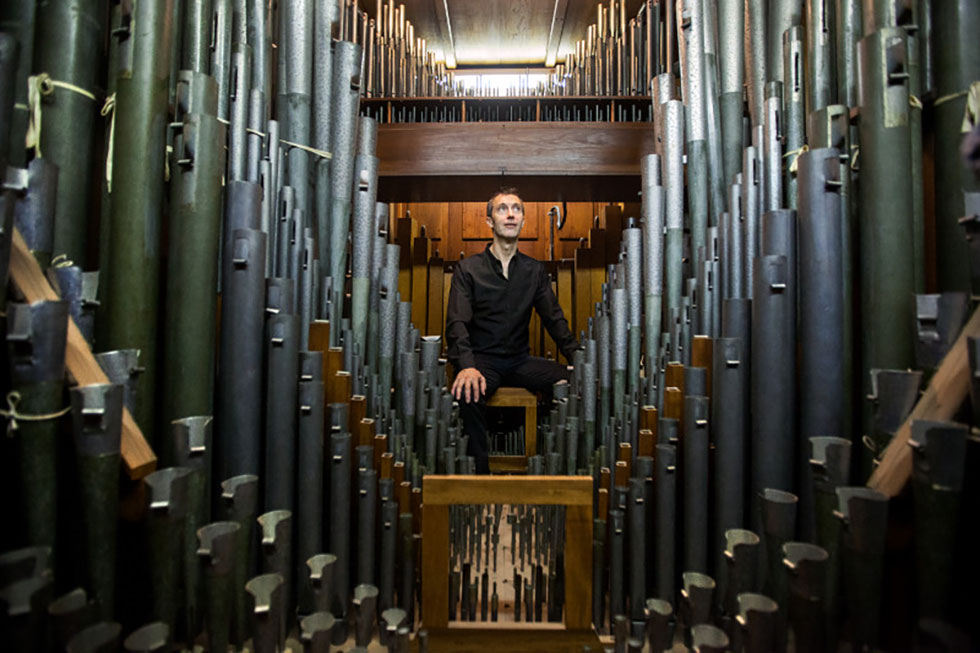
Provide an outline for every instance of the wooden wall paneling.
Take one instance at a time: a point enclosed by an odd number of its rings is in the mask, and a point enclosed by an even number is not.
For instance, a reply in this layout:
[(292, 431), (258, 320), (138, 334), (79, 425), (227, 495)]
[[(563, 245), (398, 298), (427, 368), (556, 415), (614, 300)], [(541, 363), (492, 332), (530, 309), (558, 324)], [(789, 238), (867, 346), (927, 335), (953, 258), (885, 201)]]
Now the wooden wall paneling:
[(399, 217), (396, 224), (395, 241), (400, 247), (399, 276), (399, 290), (403, 302), (410, 300), (412, 292), (412, 254), (413, 242), (418, 233), (417, 226), (410, 217)]
[(592, 252), (591, 248), (580, 247), (575, 253), (574, 263), (573, 286), (574, 299), (572, 327), (575, 332), (587, 331), (588, 319), (592, 311), (592, 269), (591, 258)]
[(428, 263), (428, 313), (426, 323), (425, 335), (440, 335), (444, 332), (443, 293), (444, 276), (443, 272), (444, 262), (441, 257), (433, 256)]
[(593, 203), (589, 202), (565, 202), (565, 209), (566, 213), (564, 227), (557, 233), (560, 240), (576, 241), (581, 238), (587, 238), (594, 219)]
[[(589, 260), (591, 267), (592, 273), (590, 278), (592, 283), (592, 300), (593, 304), (602, 300), (602, 286), (606, 281), (606, 262), (607, 249), (606, 245), (607, 233), (604, 229), (594, 228), (590, 230), (590, 248), (592, 252), (591, 256)], [(593, 314), (594, 310), (590, 305), (589, 311), (589, 315)]]
[(578, 330), (573, 327), (574, 317), (573, 309), (574, 303), (573, 299), (574, 293), (573, 282), (572, 282), (574, 270), (572, 259), (563, 259), (558, 262), (557, 277), (557, 290), (556, 294), (566, 320), (576, 337), (578, 337)]
[(464, 240), (462, 244), (462, 252), (468, 257), (482, 252), (491, 241), (488, 238), (483, 240)]
[(428, 283), (427, 274), (430, 255), (428, 238), (424, 236), (418, 236), (413, 241), (412, 253), (411, 284), (412, 318), (412, 322), (421, 332), (425, 334), (427, 313), (427, 303)]
[(622, 232), (625, 222), (622, 208), (618, 205), (613, 204), (605, 207), (605, 217), (606, 237), (605, 241), (606, 247), (606, 265), (617, 263), (622, 237)]
[(525, 223), (521, 231), (520, 240), (533, 240), (541, 238), (547, 240), (548, 234), (541, 223), (543, 218), (551, 204), (539, 202), (525, 202)]
[(581, 239), (579, 240), (559, 240), (556, 246), (555, 254), (557, 260), (568, 259), (574, 259), (576, 250), (580, 247), (587, 247), (587, 239)]
[(491, 237), (491, 230), (487, 223), (486, 206), (486, 202), (463, 202), (462, 205), (462, 237), (464, 240), (473, 239), (487, 239)]
[(445, 250), (441, 253), (445, 261), (451, 261), (458, 260), (462, 249), (463, 235), (462, 237), (463, 215), (463, 203), (459, 202), (451, 202), (447, 204), (447, 241)]
[[(451, 285), (455, 261), (444, 261), (443, 272), (442, 270), (443, 280), (443, 296), (442, 298), (444, 321), (445, 322), (445, 316), (447, 312), (448, 302), (451, 289)], [(446, 352), (447, 344), (444, 336), (443, 343), (443, 353)], [(445, 331), (445, 323), (443, 325), (443, 334)]]
[(537, 312), (532, 310), (531, 318), (529, 322), (529, 341), (530, 355), (535, 356), (543, 356), (541, 335), (542, 329), (541, 321)]
[[(547, 330), (542, 323), (542, 355), (550, 359), (556, 360), (558, 352), (556, 344), (551, 335)], [(551, 282), (552, 290), (557, 298), (558, 294), (557, 290), (558, 270), (557, 262), (551, 261), (546, 262)]]
[(602, 227), (594, 227), (589, 230), (589, 246), (597, 255), (596, 260), (592, 261), (593, 266), (604, 268), (606, 263), (606, 244), (605, 246), (607, 231)]
[(496, 122), (492, 123), (440, 123), (388, 124), (379, 126), (377, 152), (380, 176), (505, 175), (584, 175), (591, 176), (614, 175), (639, 175), (642, 156), (655, 150), (655, 133), (647, 123), (604, 124), (600, 127), (587, 123)]
[(641, 218), (642, 205), (638, 202), (625, 202), (623, 205), (622, 211), (624, 218), (624, 227), (625, 227), (627, 219), (632, 218), (636, 221), (636, 226), (639, 227), (639, 222)]
[(419, 224), (420, 228), (424, 227), (426, 236), (432, 241), (432, 248), (434, 252), (437, 248), (441, 255), (445, 256), (445, 241), (448, 235), (448, 221), (449, 207), (448, 203), (438, 202), (424, 202), (422, 203), (411, 203), (406, 205), (407, 210), (412, 218)]

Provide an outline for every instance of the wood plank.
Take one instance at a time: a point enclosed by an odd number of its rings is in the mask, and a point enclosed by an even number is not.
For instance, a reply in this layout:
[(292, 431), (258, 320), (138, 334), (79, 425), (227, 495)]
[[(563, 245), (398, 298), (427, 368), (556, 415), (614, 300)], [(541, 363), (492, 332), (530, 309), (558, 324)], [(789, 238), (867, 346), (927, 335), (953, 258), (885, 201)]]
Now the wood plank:
[(588, 318), (592, 314), (593, 304), (592, 300), (591, 261), (591, 249), (581, 247), (575, 251), (573, 279), (573, 300), (572, 329), (576, 334), (588, 331)]
[[(541, 355), (552, 360), (558, 360), (559, 353), (558, 348), (547, 328), (541, 323), (542, 351)], [(558, 298), (557, 275), (558, 268), (555, 261), (545, 261), (545, 265), (549, 268), (549, 278), (551, 283), (552, 291), (557, 299)], [(559, 307), (561, 305), (559, 300)]]
[(398, 289), (403, 301), (409, 301), (412, 289), (412, 252), (413, 242), (418, 230), (417, 224), (409, 217), (398, 217), (396, 224), (396, 229), (394, 242), (400, 246)]
[(562, 229), (556, 232), (557, 236), (562, 240), (577, 240), (581, 238), (587, 238), (590, 230), (593, 225), (594, 217), (592, 202), (570, 202), (565, 202), (565, 222)]
[[(9, 267), (11, 280), (29, 303), (45, 300), (59, 300), (58, 296), (48, 282), (18, 229), (14, 227)], [(107, 377), (95, 359), (88, 345), (73, 319), (69, 317), (65, 357), (65, 366), (70, 382), (82, 386), (109, 383)], [(139, 480), (156, 469), (157, 459), (153, 450), (145, 439), (141, 430), (128, 410), (124, 406), (123, 411), (120, 449), (123, 462), (130, 480)]]
[(428, 303), (426, 327), (422, 335), (442, 335), (444, 331), (444, 262), (442, 258), (435, 256), (429, 260), (427, 273), (428, 279)]
[(324, 381), (323, 386), (323, 395), (324, 407), (329, 403), (330, 394), (330, 389), (329, 384), (325, 382), (326, 379), (331, 378), (329, 353), (330, 324), (328, 320), (316, 320), (310, 323), (309, 332), (309, 351), (318, 351), (322, 353), (321, 362), (321, 374)]
[(672, 418), (678, 420), (678, 433), (681, 434), (683, 425), (683, 402), (684, 398), (681, 390), (675, 387), (665, 387), (663, 414), (665, 418)]
[[(358, 445), (362, 445), (375, 447), (375, 440), (378, 436), (376, 434), (376, 422), (374, 418), (367, 417), (360, 419), (357, 425), (356, 438)], [(372, 456), (372, 468), (377, 469), (380, 455)]]
[(579, 337), (578, 329), (573, 325), (575, 319), (574, 310), (574, 287), (573, 283), (574, 263), (571, 259), (564, 259), (558, 262), (558, 271), (556, 283), (557, 289), (556, 293), (559, 304), (566, 319), (576, 338)]
[(503, 184), (520, 186), (525, 201), (553, 201), (556, 196), (569, 201), (591, 202), (595, 200), (617, 201), (624, 197), (634, 197), (640, 190), (640, 173), (614, 175), (604, 174), (583, 174), (572, 176), (561, 174), (539, 175), (512, 175), (502, 176), (496, 171), (488, 170), (480, 174), (413, 175), (409, 173), (379, 177), (378, 200), (383, 202), (412, 201), (439, 201), (457, 203), (465, 203), (481, 197), (488, 197)]
[(387, 453), (388, 445), (388, 436), (385, 434), (375, 434), (373, 442), (374, 450), (373, 463), (374, 469), (379, 470), (379, 478), (381, 478), (382, 460), (383, 455)]
[(640, 428), (638, 432), (638, 438), (637, 457), (645, 456), (646, 457), (655, 458), (656, 435), (653, 430)]
[(592, 581), (591, 577), (592, 563), (591, 533), (592, 525), (592, 510), (591, 501), (585, 505), (575, 505), (566, 507), (565, 552), (565, 626), (571, 630), (586, 629), (591, 627)]
[(494, 407), (520, 407), (536, 409), (537, 405), (537, 399), (535, 395), (526, 389), (517, 387), (505, 387), (499, 388), (487, 402), (487, 406)]
[(710, 399), (712, 388), (712, 377), (713, 341), (709, 336), (703, 335), (694, 335), (692, 338), (691, 367), (698, 367), (706, 369), (706, 394)]
[(602, 294), (602, 285), (607, 281), (606, 272), (606, 241), (607, 235), (604, 229), (591, 229), (590, 234), (589, 241), (592, 254), (590, 261), (592, 273), (591, 275), (592, 287), (592, 299), (593, 303), (601, 300)]
[(487, 239), (491, 237), (491, 228), (488, 223), (488, 217), (486, 214), (486, 202), (465, 202), (461, 204), (461, 215), (462, 239)]
[(605, 240), (606, 250), (606, 255), (605, 259), (606, 265), (612, 264), (617, 262), (622, 238), (622, 232), (625, 225), (625, 220), (621, 206), (617, 204), (610, 204), (604, 208), (604, 225), (606, 232)]
[[(646, 123), (573, 123), (498, 122), (494, 123), (445, 123), (383, 124), (378, 127), (377, 155), (380, 159), (379, 176), (498, 175), (639, 175), (642, 156), (654, 152), (654, 132)], [(556, 144), (552, 147), (542, 147), (542, 144)]]
[(425, 493), (426, 501), (422, 507), (422, 554), (421, 577), (427, 581), (421, 584), (421, 595), (422, 623), (429, 628), (444, 628), (448, 626), (448, 611), (449, 603), (447, 581), (449, 574), (449, 505), (439, 505), (429, 501), (429, 491), (426, 487)]
[(912, 453), (908, 444), (912, 422), (916, 420), (951, 420), (968, 395), (970, 384), (970, 373), (967, 348), (967, 337), (980, 337), (980, 308), (974, 313), (943, 360), (925, 391), (886, 449), (880, 464), (872, 474), (868, 482), (869, 486), (890, 496), (896, 496), (910, 478), (912, 471)]
[[(442, 313), (443, 311), (443, 330), (445, 327), (445, 317), (448, 307), (448, 302), (451, 289), (451, 285), (453, 272), (456, 263), (452, 261), (445, 261), (442, 272), (443, 278)], [(445, 354), (447, 347), (447, 343), (445, 337), (443, 339), (443, 351)]]
[(482, 505), (527, 503), (533, 497), (533, 504), (577, 506), (592, 505), (592, 478), (587, 476), (536, 476), (510, 477), (449, 475), (441, 476), (426, 475), (423, 479), (423, 488), (426, 505)]
[(646, 405), (641, 407), (640, 412), (640, 423), (639, 428), (651, 430), (654, 434), (656, 436), (658, 425), (658, 410), (656, 406)]
[(500, 473), (526, 473), (527, 469), (527, 456), (520, 455), (489, 455), (489, 467), (491, 472)]
[(443, 245), (448, 236), (448, 220), (449, 204), (444, 202), (413, 202), (406, 205), (406, 214), (418, 223), (420, 228), (424, 227), (427, 237), (434, 241), (438, 241), (439, 245)]
[(422, 333), (426, 332), (427, 303), (428, 295), (428, 281), (429, 239), (423, 235), (413, 239), (412, 254), (412, 274), (411, 293), (410, 297), (412, 302), (411, 321)]

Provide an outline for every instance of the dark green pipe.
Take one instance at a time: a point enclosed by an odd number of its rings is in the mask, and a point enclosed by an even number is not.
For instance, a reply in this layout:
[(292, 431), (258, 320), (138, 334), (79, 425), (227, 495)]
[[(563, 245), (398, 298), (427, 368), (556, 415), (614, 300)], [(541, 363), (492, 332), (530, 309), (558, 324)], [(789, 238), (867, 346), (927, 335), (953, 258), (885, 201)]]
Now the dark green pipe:
[(133, 415), (151, 446), (156, 444), (157, 335), (159, 311), (160, 232), (164, 199), (165, 128), (168, 118), (169, 57), (173, 27), (170, 21), (174, 0), (161, 0), (157, 2), (142, 2), (131, 18), (128, 37), (120, 46), (120, 64), (116, 95), (115, 136), (108, 252), (101, 267), (105, 284), (103, 296), (106, 313), (104, 344), (111, 349), (140, 348), (146, 369), (142, 391)]

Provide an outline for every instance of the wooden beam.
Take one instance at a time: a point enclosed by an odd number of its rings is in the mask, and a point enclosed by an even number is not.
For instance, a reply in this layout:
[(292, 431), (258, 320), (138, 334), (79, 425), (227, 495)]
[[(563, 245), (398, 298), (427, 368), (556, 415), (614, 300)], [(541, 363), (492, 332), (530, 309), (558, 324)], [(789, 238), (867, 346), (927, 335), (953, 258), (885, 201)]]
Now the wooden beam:
[(411, 320), (413, 325), (424, 335), (428, 334), (426, 326), (428, 290), (428, 268), (430, 241), (426, 236), (421, 235), (413, 239), (411, 258), (412, 262), (411, 291), (410, 299), (412, 303)]
[(401, 123), (380, 125), (378, 131), (377, 154), (380, 160), (379, 176), (490, 175), (504, 175), (640, 175), (639, 165), (643, 155), (654, 152), (654, 133), (649, 123), (505, 122), (482, 123)]
[(593, 308), (592, 300), (591, 261), (592, 252), (590, 248), (580, 247), (575, 252), (573, 281), (574, 293), (574, 308), (571, 321), (571, 326), (576, 336), (581, 332), (587, 332), (588, 320)]
[(912, 453), (908, 444), (912, 422), (916, 420), (949, 420), (955, 415), (968, 395), (970, 384), (970, 371), (967, 348), (967, 337), (980, 337), (980, 308), (974, 313), (943, 360), (924, 393), (887, 447), (880, 463), (869, 479), (868, 486), (890, 496), (897, 496), (912, 475)]
[(444, 331), (444, 284), (445, 280), (444, 273), (444, 262), (442, 258), (433, 256), (428, 263), (428, 308), (426, 324), (426, 328), (423, 335), (442, 335)]
[(592, 478), (585, 476), (525, 476), (521, 477), (493, 476), (424, 476), (423, 487), (426, 505), (464, 505), (523, 504), (533, 497), (533, 503), (539, 505), (592, 505)]
[[(48, 282), (18, 229), (14, 227), (10, 260), (10, 279), (29, 303), (45, 300), (59, 300), (58, 296)], [(107, 377), (95, 359), (87, 343), (73, 320), (69, 316), (65, 358), (66, 371), (71, 382), (80, 386), (110, 383)], [(144, 477), (156, 468), (157, 458), (128, 409), (124, 407), (122, 421), (121, 454), (128, 476), (134, 480)]]

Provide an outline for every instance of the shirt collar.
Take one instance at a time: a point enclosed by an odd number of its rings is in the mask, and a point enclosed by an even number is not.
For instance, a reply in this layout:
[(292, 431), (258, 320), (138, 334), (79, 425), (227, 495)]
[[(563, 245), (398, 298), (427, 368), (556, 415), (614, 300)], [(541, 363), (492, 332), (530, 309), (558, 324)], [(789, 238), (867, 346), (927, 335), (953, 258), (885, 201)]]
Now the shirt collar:
[[(494, 270), (503, 277), (502, 262), (491, 250), (492, 241), (486, 245), (484, 252)], [(517, 249), (510, 263), (510, 271), (514, 270), (515, 262), (521, 259), (524, 255)]]

